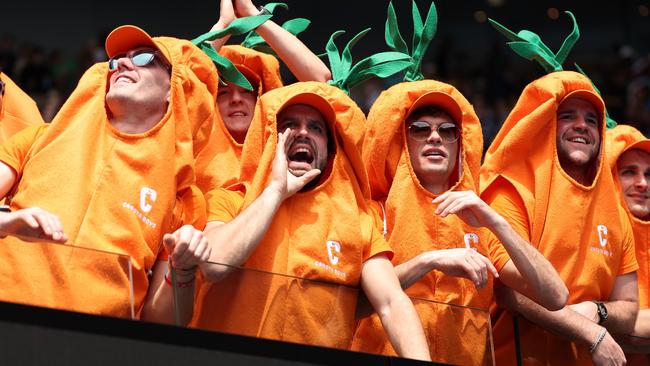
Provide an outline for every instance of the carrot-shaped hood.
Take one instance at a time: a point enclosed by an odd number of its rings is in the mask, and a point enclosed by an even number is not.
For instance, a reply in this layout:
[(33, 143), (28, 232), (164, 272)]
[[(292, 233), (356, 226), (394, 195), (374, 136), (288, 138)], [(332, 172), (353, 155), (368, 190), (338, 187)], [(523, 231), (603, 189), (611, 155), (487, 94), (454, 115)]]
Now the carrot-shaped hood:
[(42, 117), (35, 102), (22, 90), (4, 73), (0, 73), (0, 78), (5, 84), (5, 91), (0, 109), (0, 143), (5, 141), (14, 134), (22, 129), (31, 125), (43, 124), (44, 122)]

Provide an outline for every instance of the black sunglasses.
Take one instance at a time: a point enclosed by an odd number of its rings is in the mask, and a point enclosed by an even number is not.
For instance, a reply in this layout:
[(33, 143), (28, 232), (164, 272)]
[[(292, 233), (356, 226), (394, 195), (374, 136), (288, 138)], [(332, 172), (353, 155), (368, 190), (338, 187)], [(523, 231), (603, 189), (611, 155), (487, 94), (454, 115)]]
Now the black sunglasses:
[(113, 57), (109, 59), (108, 64), (110, 72), (111, 71), (117, 70), (119, 60), (126, 57), (130, 59), (132, 63), (136, 66), (141, 67), (148, 65), (153, 62), (156, 57), (158, 57), (159, 51), (154, 50), (150, 49), (144, 49), (146, 50), (137, 51), (133, 54), (130, 55), (126, 54), (120, 54)]

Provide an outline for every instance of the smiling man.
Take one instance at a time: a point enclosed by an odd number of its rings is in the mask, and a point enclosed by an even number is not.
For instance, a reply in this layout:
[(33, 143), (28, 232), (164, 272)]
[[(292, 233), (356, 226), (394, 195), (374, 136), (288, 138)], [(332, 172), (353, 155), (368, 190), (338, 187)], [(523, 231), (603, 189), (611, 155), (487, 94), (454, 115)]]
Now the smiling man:
[(494, 334), (497, 364), (516, 365), (515, 345), (513, 331), (513, 314), (519, 314), (521, 354), (524, 360), (541, 364), (569, 364), (578, 365), (623, 364), (625, 360), (622, 350), (609, 333), (628, 333), (632, 331), (638, 307), (636, 271), (638, 267), (634, 253), (634, 240), (629, 221), (612, 192), (616, 189), (603, 146), (605, 138), (605, 106), (588, 78), (573, 72), (562, 71), (549, 74), (531, 83), (526, 87), (488, 151), (481, 172), (482, 197), (498, 212), (506, 218), (519, 234), (534, 246), (552, 263), (569, 290), (569, 305), (556, 312), (548, 311), (517, 293), (503, 288), (497, 291), (497, 303), (504, 307), (495, 312)]
[[(192, 309), (194, 275), (197, 264), (207, 258), (210, 252), (201, 230), (205, 222), (205, 200), (195, 184), (195, 158), (208, 143), (215, 117), (215, 100), (218, 81), (212, 61), (189, 41), (165, 37), (153, 38), (136, 26), (122, 26), (111, 32), (106, 41), (107, 62), (96, 64), (85, 73), (76, 89), (48, 128), (29, 128), (18, 134), (0, 149), (0, 195), (9, 197), (12, 212), (0, 214), (0, 233), (4, 236), (1, 255), (0, 297), (6, 300), (91, 313), (125, 317), (140, 316), (145, 319), (172, 322), (172, 288), (166, 284), (168, 266), (162, 242), (171, 255), (171, 266), (177, 269), (177, 281), (183, 284), (180, 299)], [(130, 262), (122, 265), (110, 260), (116, 256), (98, 256), (80, 268), (72, 265), (66, 247), (47, 245), (33, 246), (22, 241), (48, 241), (127, 256)]]
[(210, 216), (205, 232), (213, 249), (210, 260), (227, 266), (206, 265), (203, 272), (216, 282), (208, 286), (197, 301), (201, 307), (193, 321), (194, 326), (233, 333), (347, 349), (353, 335), (357, 285), (362, 287), (377, 310), (398, 354), (408, 358), (429, 359), (428, 349), (419, 320), (408, 297), (402, 292), (389, 259), (392, 252), (376, 228), (374, 214), (370, 209), (366, 173), (361, 161), (359, 148), (365, 122), (364, 114), (343, 91), (323, 83), (303, 82), (271, 91), (262, 96), (246, 140), (242, 160), (242, 185), (240, 190), (218, 190), (208, 194)]

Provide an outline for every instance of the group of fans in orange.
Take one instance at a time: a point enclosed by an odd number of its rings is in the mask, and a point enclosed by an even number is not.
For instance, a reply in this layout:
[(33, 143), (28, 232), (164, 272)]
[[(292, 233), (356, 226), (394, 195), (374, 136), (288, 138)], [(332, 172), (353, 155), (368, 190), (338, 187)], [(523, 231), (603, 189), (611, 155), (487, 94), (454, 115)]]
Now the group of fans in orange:
[[(0, 128), (0, 194), (8, 205), (0, 215), (0, 296), (2, 300), (112, 316), (121, 316), (275, 339), (456, 364), (483, 365), (494, 348), (496, 364), (603, 365), (648, 364), (650, 326), (648, 258), (650, 226), (650, 140), (631, 127), (612, 123), (597, 89), (584, 74), (562, 70), (562, 64), (578, 35), (577, 25), (558, 52), (553, 54), (532, 31), (515, 33), (494, 22), (515, 52), (541, 63), (549, 74), (528, 84), (484, 157), (480, 122), (470, 102), (452, 85), (424, 79), (419, 67), (437, 26), (436, 8), (432, 3), (424, 21), (413, 1), (414, 36), (410, 48), (400, 34), (392, 4), (387, 8), (386, 39), (389, 50), (352, 64), (351, 48), (364, 33), (354, 37), (340, 53), (332, 36), (327, 46), (330, 68), (293, 35), (298, 31), (269, 20), (278, 3), (258, 8), (249, 0), (221, 0), (219, 19), (210, 32), (192, 41), (150, 36), (137, 26), (120, 26), (108, 35), (105, 47), (109, 59), (88, 69), (51, 124), (44, 124), (33, 101), (2, 73)], [(385, 77), (400, 72), (405, 80), (382, 93), (366, 116), (349, 96), (349, 89), (372, 76)], [(70, 270), (72, 252), (59, 250), (62, 246), (128, 255), (130, 266), (119, 266), (97, 260)], [(249, 45), (273, 51), (273, 55), (242, 46), (224, 46), (229, 36), (251, 31)], [(277, 58), (283, 61), (299, 81), (283, 87)], [(492, 320), (462, 309), (489, 309)]]

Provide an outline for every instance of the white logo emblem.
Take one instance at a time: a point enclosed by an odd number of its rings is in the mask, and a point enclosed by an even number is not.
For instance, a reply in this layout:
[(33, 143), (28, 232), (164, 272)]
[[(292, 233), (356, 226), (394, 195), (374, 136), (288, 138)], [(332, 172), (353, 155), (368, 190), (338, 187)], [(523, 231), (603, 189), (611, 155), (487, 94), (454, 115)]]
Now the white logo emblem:
[(328, 241), (326, 242), (328, 255), (330, 263), (335, 266), (339, 261), (339, 257), (335, 256), (333, 252), (340, 253), (341, 248), (339, 243), (335, 241)]
[(464, 241), (466, 248), (471, 249), (476, 249), (479, 243), (479, 238), (477, 234), (473, 233), (468, 233), (464, 235)]
[(151, 188), (147, 187), (142, 187), (140, 194), (140, 207), (143, 212), (147, 213), (151, 211), (153, 207), (152, 205), (156, 200), (157, 196), (157, 192)]
[(608, 228), (604, 225), (598, 225), (597, 228), (598, 235), (599, 237), (599, 241), (601, 246), (604, 247), (607, 245), (608, 239)]

